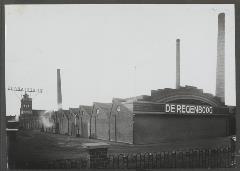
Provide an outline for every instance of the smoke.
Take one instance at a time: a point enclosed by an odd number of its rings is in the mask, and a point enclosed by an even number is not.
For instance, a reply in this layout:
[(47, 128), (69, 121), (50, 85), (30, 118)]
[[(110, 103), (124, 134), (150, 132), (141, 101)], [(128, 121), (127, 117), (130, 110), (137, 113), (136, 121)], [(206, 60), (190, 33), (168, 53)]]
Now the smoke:
[(53, 113), (53, 111), (46, 111), (40, 114), (40, 119), (41, 125), (42, 123), (44, 127), (47, 128), (54, 126), (54, 124), (51, 120), (51, 117)]

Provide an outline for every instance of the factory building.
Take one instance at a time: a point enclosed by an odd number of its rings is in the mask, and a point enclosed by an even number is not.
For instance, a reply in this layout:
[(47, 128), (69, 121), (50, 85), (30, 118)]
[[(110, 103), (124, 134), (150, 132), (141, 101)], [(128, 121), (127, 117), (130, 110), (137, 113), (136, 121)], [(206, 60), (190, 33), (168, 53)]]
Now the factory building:
[(91, 121), (91, 131), (95, 138), (134, 144), (145, 144), (163, 142), (210, 138), (223, 137), (235, 134), (235, 107), (227, 106), (225, 104), (225, 67), (224, 60), (225, 56), (224, 52), (225, 44), (225, 16), (222, 12), (218, 17), (218, 41), (216, 81), (216, 96), (202, 91), (204, 90), (191, 86), (186, 86), (182, 87), (180, 84), (180, 39), (176, 39), (176, 89), (165, 88), (167, 89), (152, 90), (150, 96), (140, 96), (136, 98), (122, 99), (113, 99), (112, 104), (94, 104), (93, 115)]
[[(67, 110), (62, 110), (62, 101), (61, 86), (60, 69), (57, 70), (57, 77), (58, 111), (55, 111), (48, 115), (50, 126), (43, 124), (44, 130), (50, 132), (73, 136), (77, 136), (87, 138), (92, 138), (134, 144), (153, 144), (163, 142), (171, 142), (213, 138), (230, 136), (235, 134), (235, 107), (225, 105), (225, 66), (224, 61), (225, 56), (224, 52), (225, 32), (225, 17), (222, 12), (218, 17), (218, 30), (216, 84), (216, 95), (204, 92), (203, 90), (192, 86), (181, 86), (180, 73), (180, 39), (176, 39), (176, 89), (169, 88), (152, 90), (150, 95), (144, 95), (125, 99), (117, 98), (112, 99), (112, 103), (104, 103), (94, 102), (92, 106), (85, 106), (81, 105), (77, 108), (70, 108)], [(30, 112), (31, 103), (26, 95), (24, 102), (25, 106), (20, 107), (24, 110), (29, 122), (35, 121), (31, 118), (34, 112)]]
[[(92, 107), (90, 106), (86, 106), (82, 105), (78, 107), (80, 108), (70, 108), (66, 110), (61, 109), (57, 111), (51, 111), (49, 115), (45, 115), (45, 118), (49, 121), (50, 125), (50, 126), (46, 124), (42, 126), (44, 127), (43, 131), (48, 132), (66, 135), (80, 137), (89, 138), (91, 134), (90, 126), (91, 128), (90, 122), (92, 114)], [(94, 137), (93, 133), (91, 137)]]
[[(186, 86), (178, 89), (166, 89), (154, 91), (149, 98), (149, 96), (133, 101), (122, 99), (118, 101), (116, 100), (113, 101), (114, 105), (112, 113), (117, 114), (115, 122), (112, 114), (111, 124), (112, 126), (110, 135), (114, 141), (136, 144), (148, 144), (152, 143), (177, 141), (209, 138), (224, 137), (235, 134), (234, 118), (235, 108), (217, 104), (222, 102), (215, 97), (204, 93), (195, 87)], [(158, 97), (156, 100), (156, 93), (156, 92)], [(190, 97), (194, 95), (194, 99)], [(188, 93), (193, 92), (195, 93)]]
[(191, 86), (180, 87), (177, 89), (166, 89), (154, 90), (151, 92), (151, 96), (140, 96), (136, 98), (120, 99), (113, 99), (112, 104), (94, 103), (90, 129), (92, 138), (135, 144), (152, 144), (161, 142), (182, 141), (221, 137), (231, 136), (235, 134), (235, 107), (225, 106), (221, 101), (221, 99), (208, 93), (204, 93), (202, 90)]
[(42, 126), (41, 122), (40, 117), (45, 111), (46, 110), (32, 110), (32, 98), (30, 98), (28, 94), (25, 93), (23, 96), (23, 98), (21, 100), (21, 104), (19, 120), (19, 127), (22, 129), (40, 129)]

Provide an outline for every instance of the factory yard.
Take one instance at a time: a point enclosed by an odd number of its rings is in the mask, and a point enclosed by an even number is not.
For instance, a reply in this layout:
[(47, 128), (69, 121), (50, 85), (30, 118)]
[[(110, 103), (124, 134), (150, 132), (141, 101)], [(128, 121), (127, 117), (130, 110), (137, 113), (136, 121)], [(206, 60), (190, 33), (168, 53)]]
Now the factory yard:
[(65, 159), (75, 159), (83, 157), (88, 154), (87, 150), (83, 146), (84, 143), (95, 142), (104, 142), (109, 144), (108, 154), (125, 153), (134, 153), (157, 152), (177, 150), (204, 148), (213, 148), (230, 145), (229, 137), (212, 139), (204, 140), (197, 140), (189, 142), (162, 143), (158, 144), (140, 145), (136, 145), (112, 142), (101, 140), (82, 138), (74, 137), (63, 135), (53, 134), (42, 132), (38, 130), (32, 131), (19, 131), (18, 133), (14, 151), (15, 160), (19, 162), (26, 161), (35, 161)]

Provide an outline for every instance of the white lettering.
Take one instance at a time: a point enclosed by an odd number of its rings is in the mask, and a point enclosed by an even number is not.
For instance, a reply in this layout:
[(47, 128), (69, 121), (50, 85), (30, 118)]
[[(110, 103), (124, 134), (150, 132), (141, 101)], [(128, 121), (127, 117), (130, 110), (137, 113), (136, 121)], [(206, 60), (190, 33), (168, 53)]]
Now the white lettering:
[(194, 106), (194, 113), (198, 113), (198, 106)]
[(190, 113), (190, 109), (189, 111), (190, 107), (188, 104), (186, 107), (186, 113)]
[(210, 107), (210, 114), (214, 113), (213, 112), (212, 107)]
[(182, 113), (185, 113), (185, 107), (187, 106), (183, 105), (182, 106)]
[(203, 105), (202, 109), (203, 107), (203, 113), (205, 113), (206, 106), (205, 108)]
[(211, 113), (208, 111), (210, 111), (209, 107), (206, 107), (206, 113)]
[(181, 113), (181, 105), (177, 105), (177, 113)]
[(175, 113), (175, 105), (171, 105), (171, 112), (174, 113)]
[(203, 113), (203, 111), (202, 106), (199, 106), (199, 113)]
[(171, 105), (167, 104), (165, 106), (165, 112), (168, 112), (166, 113), (170, 112), (171, 108), (170, 110), (170, 106)]
[(191, 114), (189, 113), (193, 114), (195, 113), (198, 114), (212, 114), (213, 112), (213, 108), (210, 106), (191, 105), (177, 104), (166, 104), (165, 107), (165, 112), (168, 113), (177, 113), (184, 114), (184, 113)]

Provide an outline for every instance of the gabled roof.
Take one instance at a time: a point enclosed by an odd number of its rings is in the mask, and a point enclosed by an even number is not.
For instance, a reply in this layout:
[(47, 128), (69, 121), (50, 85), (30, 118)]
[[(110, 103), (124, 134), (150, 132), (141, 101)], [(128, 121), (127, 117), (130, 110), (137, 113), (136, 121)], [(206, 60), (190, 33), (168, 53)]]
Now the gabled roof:
[(125, 110), (124, 111), (129, 113), (133, 113), (133, 106), (134, 102), (126, 102), (128, 103), (122, 102), (124, 103), (119, 103), (116, 105), (120, 105), (121, 109), (121, 111)]
[(94, 102), (94, 105), (98, 106), (100, 109), (101, 107), (101, 111), (102, 110), (106, 113), (108, 114), (111, 110), (112, 106), (112, 103), (104, 103)]
[(79, 108), (69, 108), (69, 111), (73, 112), (74, 114), (78, 114), (79, 112)]
[(80, 107), (79, 105), (80, 109), (84, 110), (88, 115), (91, 115), (92, 113), (92, 106), (80, 105)]

